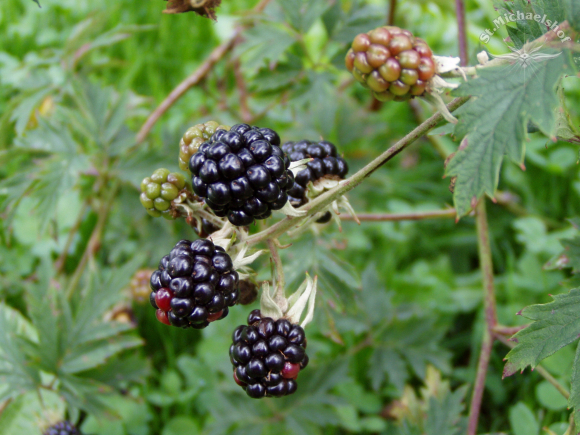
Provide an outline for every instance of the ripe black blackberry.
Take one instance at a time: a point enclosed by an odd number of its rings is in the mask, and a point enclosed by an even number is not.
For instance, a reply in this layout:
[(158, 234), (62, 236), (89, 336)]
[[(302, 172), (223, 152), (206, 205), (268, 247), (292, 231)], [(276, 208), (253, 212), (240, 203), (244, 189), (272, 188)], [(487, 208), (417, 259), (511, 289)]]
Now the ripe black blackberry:
[(195, 241), (182, 240), (177, 243), (170, 253), (161, 259), (158, 269), (151, 275), (150, 284), (151, 289), (150, 298), (151, 305), (157, 309), (156, 315), (158, 320), (165, 324), (179, 327), (201, 329), (206, 327), (210, 322), (225, 318), (228, 314), (228, 307), (232, 306), (238, 302), (239, 296), (238, 286), (239, 282), (238, 273), (234, 270), (231, 258), (221, 247), (215, 245), (207, 239), (199, 239)]
[(296, 379), (300, 370), (306, 367), (309, 360), (305, 350), (307, 342), (303, 328), (296, 324), (292, 324), (286, 319), (282, 318), (275, 321), (271, 318), (261, 316), (260, 310), (254, 310), (249, 314), (247, 322), (249, 326), (241, 325), (236, 328), (233, 333), (233, 343), (230, 347), (230, 357), (234, 371), (233, 375), (235, 382), (245, 390), (248, 396), (253, 398), (270, 397), (280, 397), (292, 394), (297, 390), (297, 384)]
[(290, 161), (279, 146), (280, 138), (273, 129), (253, 127), (246, 124), (236, 124), (229, 131), (217, 130), (208, 141), (201, 144), (189, 162), (189, 168), (192, 174), (192, 183), (194, 192), (203, 198), (216, 215), (222, 217), (226, 216), (233, 225), (240, 226), (250, 225), (255, 219), (264, 219), (270, 216), (272, 210), (279, 210), (284, 206), (288, 198), (286, 191), (292, 186), (294, 179), (292, 173), (288, 169)]
[(78, 429), (71, 423), (67, 421), (61, 421), (48, 428), (42, 435), (82, 435), (81, 431)]
[[(307, 187), (309, 182), (315, 183), (321, 180), (326, 179), (343, 180), (348, 172), (348, 166), (345, 160), (338, 155), (335, 145), (328, 141), (312, 142), (307, 140), (303, 140), (298, 142), (287, 142), (283, 144), (281, 148), (289, 157), (292, 162), (308, 158), (313, 158), (313, 160), (307, 163), (306, 168), (296, 174), (293, 186), (288, 191), (288, 195), (290, 203), (293, 207), (297, 208), (308, 202), (307, 191)], [(316, 221), (319, 223), (325, 223), (329, 221), (331, 217), (330, 212), (326, 212), (321, 218)]]

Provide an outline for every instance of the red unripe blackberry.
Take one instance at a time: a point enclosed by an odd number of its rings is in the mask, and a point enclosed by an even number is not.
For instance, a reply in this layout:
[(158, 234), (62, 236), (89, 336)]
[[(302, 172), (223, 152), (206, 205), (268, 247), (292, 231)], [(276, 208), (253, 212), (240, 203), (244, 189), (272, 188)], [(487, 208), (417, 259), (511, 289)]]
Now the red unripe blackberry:
[(253, 398), (270, 397), (280, 397), (294, 393), (297, 388), (296, 378), (301, 370), (308, 364), (308, 358), (305, 351), (306, 341), (303, 328), (282, 318), (275, 321), (271, 318), (261, 316), (260, 310), (253, 310), (248, 317), (248, 326), (240, 325), (235, 329), (232, 337), (234, 341), (230, 347), (230, 358), (234, 371), (233, 375), (235, 382), (245, 390), (248, 396)]
[(276, 131), (266, 128), (252, 127), (246, 124), (236, 124), (229, 131), (217, 130), (210, 139), (202, 143), (189, 162), (189, 168), (192, 174), (192, 184), (194, 192), (205, 200), (206, 204), (220, 217), (226, 216), (233, 225), (244, 226), (253, 223), (255, 219), (265, 219), (271, 215), (271, 211), (282, 209), (288, 198), (286, 191), (291, 187), (292, 175), (288, 169), (290, 162), (280, 147), (280, 139)]
[(383, 26), (366, 33), (359, 34), (354, 39), (345, 59), (345, 66), (361, 84), (371, 90), (376, 98), (382, 101), (387, 101), (395, 99), (399, 101), (423, 95), (426, 90), (427, 83), (435, 73), (435, 66), (432, 51), (422, 39), (414, 37), (411, 32), (392, 26)]
[(239, 298), (239, 280), (238, 273), (234, 270), (230, 256), (220, 247), (215, 245), (207, 239), (199, 239), (195, 241), (182, 240), (176, 244), (169, 254), (162, 258), (156, 271), (151, 275), (150, 282), (151, 291), (150, 298), (151, 305), (157, 310), (156, 315), (158, 320), (162, 323), (179, 327), (200, 329), (204, 328), (211, 322), (225, 318), (229, 312), (228, 307), (235, 305)]
[(78, 429), (71, 423), (67, 421), (61, 421), (48, 428), (42, 435), (82, 435), (81, 431)]
[[(298, 142), (287, 142), (282, 145), (282, 149), (289, 157), (292, 162), (308, 158), (313, 158), (313, 160), (307, 163), (306, 168), (296, 174), (293, 185), (288, 191), (289, 200), (292, 206), (297, 208), (308, 202), (308, 198), (306, 194), (307, 188), (309, 182), (315, 183), (321, 180), (326, 179), (343, 180), (348, 172), (348, 166), (345, 160), (338, 155), (335, 145), (328, 141), (312, 142), (307, 140), (303, 140)], [(322, 217), (317, 220), (317, 223), (327, 223), (331, 218), (330, 212), (326, 212)]]

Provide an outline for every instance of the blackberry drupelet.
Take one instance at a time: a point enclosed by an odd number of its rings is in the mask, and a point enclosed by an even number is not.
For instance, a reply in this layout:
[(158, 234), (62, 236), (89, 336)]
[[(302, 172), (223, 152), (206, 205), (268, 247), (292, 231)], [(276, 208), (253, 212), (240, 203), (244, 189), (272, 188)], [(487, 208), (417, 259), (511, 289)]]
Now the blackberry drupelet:
[(192, 174), (192, 184), (194, 192), (205, 200), (206, 204), (220, 217), (226, 216), (233, 225), (244, 226), (251, 224), (256, 219), (265, 219), (271, 215), (271, 211), (281, 209), (289, 199), (286, 192), (292, 185), (294, 180), (292, 172), (288, 170), (290, 161), (279, 146), (280, 138), (276, 132), (268, 128), (253, 127), (246, 124), (236, 124), (229, 131), (221, 130), (216, 131), (209, 140), (201, 144), (189, 162), (189, 168)]
[(78, 429), (71, 423), (67, 421), (61, 421), (48, 428), (42, 435), (82, 435), (81, 431)]
[(199, 239), (193, 242), (186, 240), (179, 241), (169, 253), (161, 259), (158, 269), (151, 275), (150, 282), (151, 291), (150, 296), (150, 303), (156, 310), (157, 319), (162, 323), (179, 327), (201, 329), (206, 327), (210, 322), (225, 318), (228, 314), (229, 308), (237, 303), (239, 298), (239, 274), (234, 270), (231, 258), (222, 248), (213, 244), (209, 239)]
[(154, 217), (163, 216), (169, 219), (174, 218), (171, 214), (171, 201), (178, 197), (180, 192), (185, 186), (185, 178), (182, 174), (176, 173), (172, 173), (163, 167), (154, 171), (150, 177), (146, 177), (141, 183), (141, 189), (140, 202), (150, 215)]
[[(308, 182), (314, 183), (325, 178), (339, 180), (343, 180), (348, 172), (348, 166), (345, 160), (338, 155), (335, 145), (328, 141), (312, 142), (307, 140), (303, 140), (298, 142), (288, 142), (283, 144), (281, 148), (289, 157), (292, 162), (308, 158), (313, 158), (313, 160), (307, 163), (306, 168), (296, 174), (293, 186), (288, 191), (289, 200), (292, 206), (296, 208), (301, 206), (308, 202), (307, 191)], [(317, 220), (318, 223), (327, 223), (331, 218), (330, 212), (326, 212), (322, 217)]]
[(248, 396), (253, 398), (270, 397), (280, 397), (292, 394), (297, 390), (297, 384), (296, 379), (301, 369), (305, 368), (309, 361), (305, 351), (307, 342), (303, 328), (296, 324), (292, 324), (286, 319), (282, 318), (275, 321), (271, 318), (261, 316), (260, 310), (253, 310), (248, 317), (248, 326), (240, 325), (233, 331), (233, 343), (230, 347), (230, 358), (234, 370), (233, 375), (235, 382), (245, 390)]
[(188, 129), (184, 134), (180, 141), (179, 148), (179, 166), (182, 171), (189, 171), (188, 164), (192, 155), (196, 153), (202, 143), (210, 139), (213, 134), (218, 130), (229, 130), (228, 126), (221, 125), (215, 121), (208, 121), (208, 122), (196, 125)]
[(432, 51), (424, 40), (414, 37), (412, 33), (394, 26), (383, 26), (366, 33), (362, 33), (356, 36), (345, 58), (345, 65), (359, 83), (372, 90), (375, 97), (382, 101), (388, 101), (394, 99), (400, 101), (423, 95), (426, 91), (427, 83), (434, 75), (436, 69)]

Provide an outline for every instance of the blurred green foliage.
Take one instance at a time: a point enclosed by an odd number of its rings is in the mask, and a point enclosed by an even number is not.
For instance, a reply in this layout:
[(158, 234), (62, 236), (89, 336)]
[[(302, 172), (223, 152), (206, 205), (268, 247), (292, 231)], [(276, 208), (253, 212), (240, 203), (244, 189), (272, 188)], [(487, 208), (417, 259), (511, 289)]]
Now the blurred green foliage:
[[(318, 236), (307, 233), (282, 252), (289, 287), (296, 288), (307, 270), (321, 279), (316, 318), (307, 330), (310, 361), (295, 395), (277, 400), (251, 401), (232, 380), (228, 351), (231, 332), (257, 304), (232, 309), (229, 317), (200, 332), (170, 328), (156, 321), (151, 307), (132, 299), (127, 285), (135, 270), (153, 267), (178, 239), (195, 237), (185, 222), (151, 219), (138, 203), (138, 182), (159, 166), (177, 170), (178, 140), (189, 126), (212, 118), (231, 125), (242, 120), (243, 94), (253, 122), (276, 129), (284, 141), (323, 137), (336, 143), (354, 172), (417, 125), (433, 108), (419, 101), (417, 113), (405, 102), (373, 106), (367, 90), (352, 84), (341, 62), (354, 35), (386, 22), (389, 3), (381, 0), (273, 0), (261, 17), (251, 17), (251, 0), (223, 1), (216, 24), (193, 14), (161, 15), (164, 2), (42, 0), (40, 9), (33, 1), (0, 2), (0, 336), (0, 435), (40, 434), (40, 425), (65, 417), (80, 423), (84, 433), (113, 435), (233, 434), (462, 433), (484, 325), (474, 219), (363, 223), (343, 222), (342, 232), (330, 225)], [(526, 171), (506, 161), (501, 169), (499, 202), (488, 206), (500, 323), (512, 326), (526, 321), (514, 314), (529, 304), (548, 302), (569, 276), (569, 270), (544, 270), (543, 265), (562, 251), (559, 240), (576, 234), (566, 219), (580, 214), (577, 144), (551, 141), (540, 133), (532, 133), (526, 145)], [(453, 152), (457, 146), (449, 137), (433, 136), (439, 147), (424, 137), (348, 195), (358, 213), (415, 212), (441, 209), (452, 202), (440, 152)], [(568, 411), (553, 387), (534, 372), (500, 381), (507, 346), (495, 344), (480, 417), (480, 433), (509, 432), (515, 435), (538, 433), (543, 426), (560, 435), (567, 429)], [(423, 37), (438, 55), (458, 55), (454, 2), (427, 0), (398, 2), (395, 23)], [(244, 41), (162, 117), (145, 143), (135, 144), (135, 134), (149, 114), (179, 82), (201, 64), (213, 48), (230, 37), (238, 20), (256, 20), (256, 25), (244, 33)], [(506, 53), (504, 27), (483, 47), (478, 36), (498, 15), (488, 0), (468, 0), (466, 4), (471, 65), (477, 52)], [(566, 347), (543, 362), (545, 369), (566, 385), (575, 355)], [(563, 92), (572, 125), (580, 124), (580, 84), (571, 76), (563, 80)], [(264, 260), (255, 264), (260, 279), (270, 279), (268, 263)], [(237, 60), (246, 90), (242, 92), (236, 74)]]

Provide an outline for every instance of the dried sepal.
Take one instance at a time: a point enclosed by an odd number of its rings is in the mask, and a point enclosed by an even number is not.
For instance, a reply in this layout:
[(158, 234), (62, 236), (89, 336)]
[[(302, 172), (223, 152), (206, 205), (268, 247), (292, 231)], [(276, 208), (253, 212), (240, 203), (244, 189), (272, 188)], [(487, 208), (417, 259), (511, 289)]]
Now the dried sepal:
[(221, 4), (221, 0), (166, 0), (168, 3), (163, 13), (169, 14), (173, 14), (189, 12), (194, 12), (199, 15), (216, 21), (215, 9)]

